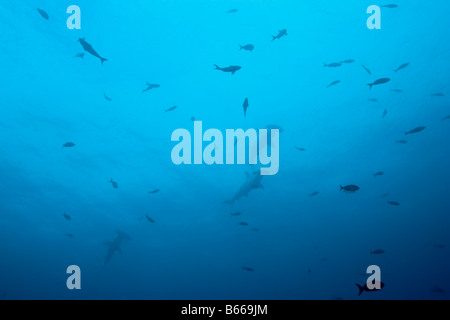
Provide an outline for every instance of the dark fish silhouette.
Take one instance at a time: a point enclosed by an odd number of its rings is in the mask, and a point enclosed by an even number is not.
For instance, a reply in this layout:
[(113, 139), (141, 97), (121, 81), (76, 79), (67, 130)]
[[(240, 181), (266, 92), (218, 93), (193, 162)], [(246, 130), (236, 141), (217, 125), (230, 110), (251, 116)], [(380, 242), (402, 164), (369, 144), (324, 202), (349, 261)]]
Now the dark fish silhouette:
[(389, 196), (391, 194), (386, 193), (384, 194), (383, 194), (379, 197), (381, 198), (385, 198)]
[(381, 290), (384, 287), (384, 283), (382, 282), (380, 282), (380, 287), (381, 289), (375, 289), (377, 288), (371, 289), (370, 290), (367, 286), (367, 283), (364, 284), (364, 286), (362, 286), (358, 284), (355, 285), (358, 287), (359, 291), (358, 296), (360, 296), (364, 291), (369, 292)]
[(340, 185), (340, 191), (344, 190), (344, 192), (355, 192), (359, 190), (361, 188), (355, 185), (350, 185), (344, 186)]
[(240, 46), (240, 50), (245, 49), (243, 50), (252, 51), (254, 49), (254, 45), (250, 44), (249, 44), (242, 46), (243, 45), (238, 45)]
[(70, 215), (69, 215), (65, 213), (63, 213), (63, 216), (65, 219), (70, 221), (71, 219)]
[(238, 12), (238, 9), (231, 9), (226, 12), (228, 13), (234, 13)]
[(233, 75), (236, 71), (240, 70), (243, 67), (237, 66), (231, 66), (222, 68), (216, 65), (214, 65), (217, 71), (218, 70), (225, 72), (229, 72)]
[(192, 116), (190, 120), (193, 122), (196, 120), (195, 117)]
[(336, 85), (341, 82), (340, 80), (336, 80), (332, 82), (326, 87), (328, 88), (332, 86)]
[(442, 118), (443, 121), (446, 120), (450, 119), (450, 115), (448, 115)]
[(446, 96), (442, 93), (434, 93), (429, 95), (432, 97), (441, 97)]
[(319, 193), (319, 191), (314, 191), (316, 192), (311, 192), (313, 193), (309, 194), (309, 197), (313, 197), (318, 195)]
[(160, 191), (160, 189), (155, 189), (151, 191), (148, 191), (149, 194), (153, 194), (156, 193)]
[(177, 106), (173, 106), (165, 110), (165, 112), (169, 112), (174, 110), (178, 107)]
[(401, 140), (397, 140), (396, 143), (403, 144), (407, 144), (408, 142), (408, 141), (404, 139), (399, 139)]
[(382, 118), (386, 118), (384, 117), (388, 114), (388, 110), (386, 109), (383, 111)]
[(362, 66), (366, 71), (370, 76), (371, 74), (371, 72), (366, 66), (362, 65)]
[(251, 228), (250, 230), (257, 232), (260, 230), (257, 228)]
[(116, 251), (121, 252), (120, 246), (124, 240), (130, 240), (130, 237), (126, 234), (124, 232), (116, 230), (117, 236), (113, 241), (105, 243), (108, 247), (104, 262), (105, 266), (108, 263)]
[(236, 225), (244, 226), (248, 226), (248, 223), (244, 222), (241, 222)]
[(76, 58), (80, 58), (84, 59), (84, 57), (85, 53), (78, 53), (73, 57)]
[(387, 201), (388, 204), (395, 206), (400, 206), (400, 203), (395, 201)]
[(112, 177), (109, 182), (112, 184), (113, 188), (118, 188), (118, 183), (114, 181), (113, 181)]
[(142, 93), (143, 92), (144, 93), (146, 91), (150, 90), (154, 88), (158, 88), (161, 86), (158, 84), (151, 84), (147, 82), (146, 81), (147, 88), (143, 89)]
[(385, 251), (381, 249), (377, 249), (372, 251), (371, 250), (370, 254), (384, 254), (385, 252)]
[(442, 294), (446, 292), (445, 290), (437, 286), (435, 286), (431, 288), (431, 290), (432, 292)]
[(274, 39), (279, 39), (284, 36), (287, 36), (287, 30), (285, 29), (281, 29), (283, 30), (280, 30), (278, 34), (276, 36), (272, 36), (272, 41), (276, 40)]
[(82, 46), (84, 50), (91, 54), (92, 55), (100, 59), (101, 61), (102, 66), (103, 64), (104, 63), (102, 62), (107, 61), (107, 59), (100, 56), (93, 48), (90, 44), (86, 42), (84, 38), (79, 38), (79, 40), (78, 40)]
[(341, 63), (335, 62), (333, 63), (328, 64), (324, 63), (324, 67), (340, 67), (341, 65)]
[(63, 144), (62, 147), (63, 148), (68, 147), (71, 148), (69, 147), (73, 147), (76, 145), (72, 142), (67, 142)]
[(232, 215), (230, 216), (240, 216), (241, 214), (241, 212), (235, 212), (230, 214)]
[(424, 126), (420, 126), (418, 127), (417, 127), (407, 132), (404, 132), (405, 135), (418, 133), (419, 132), (423, 131), (423, 130), (427, 128)]
[(375, 98), (371, 98), (367, 100), (369, 100), (369, 101), (373, 102), (377, 102), (379, 101)]
[(242, 269), (247, 271), (251, 271), (249, 272), (254, 271), (254, 269), (249, 267), (244, 267), (243, 265)]
[(435, 244), (434, 246), (435, 248), (444, 249), (445, 247), (445, 245), (441, 244)]
[(301, 151), (306, 151), (306, 149), (302, 147), (293, 146), (298, 150)]
[(370, 84), (366, 84), (370, 87), (370, 89), (373, 87), (371, 86), (383, 84), (388, 82), (391, 80), (388, 78), (381, 78), (379, 79), (378, 79), (374, 82)]
[(345, 60), (340, 62), (341, 64), (344, 63), (348, 64), (353, 63), (356, 61), (352, 59), (347, 59), (349, 60)]
[(396, 8), (399, 6), (395, 4), (389, 4), (387, 5), (382, 5), (379, 7), (390, 8)]
[(47, 13), (43, 10), (39, 8), (37, 8), (37, 10), (42, 17), (47, 20), (49, 20), (49, 17)]
[(395, 70), (394, 71), (394, 72), (398, 72), (398, 71), (403, 69), (409, 66), (410, 63), (405, 63), (401, 65)]
[(108, 101), (112, 101), (112, 99), (107, 96), (106, 95), (104, 92), (104, 98)]
[(378, 176), (380, 176), (384, 174), (384, 172), (382, 171), (378, 171), (380, 172), (376, 172), (375, 174), (372, 175), (376, 178)]
[(64, 235), (70, 238), (73, 238), (75, 236), (72, 234), (66, 234)]
[(400, 89), (391, 89), (391, 91), (399, 93), (402, 93), (404, 91)]
[(146, 218), (149, 222), (154, 223), (155, 223), (155, 221), (147, 215), (146, 214)]
[(248, 97), (247, 99), (246, 97), (243, 103), (244, 115), (245, 118), (246, 116), (246, 112), (249, 105), (248, 101)]

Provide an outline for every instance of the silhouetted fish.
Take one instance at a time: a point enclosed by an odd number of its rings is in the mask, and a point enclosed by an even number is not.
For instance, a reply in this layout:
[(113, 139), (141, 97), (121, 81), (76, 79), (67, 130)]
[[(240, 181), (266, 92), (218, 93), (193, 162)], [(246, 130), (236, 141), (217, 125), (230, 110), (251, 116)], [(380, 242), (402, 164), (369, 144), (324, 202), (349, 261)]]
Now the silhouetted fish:
[(101, 61), (102, 66), (103, 64), (104, 63), (102, 62), (107, 61), (107, 59), (100, 56), (93, 48), (90, 44), (86, 42), (84, 38), (79, 38), (79, 40), (78, 40), (82, 46), (84, 50), (88, 52), (92, 55), (100, 59)]
[(399, 93), (402, 93), (403, 91), (404, 90), (396, 89), (392, 89), (391, 91)]
[(442, 93), (434, 93), (429, 95), (432, 97), (442, 97), (445, 95)]
[(241, 212), (235, 212), (230, 214), (232, 215), (230, 216), (240, 216), (241, 214)]
[(111, 183), (113, 188), (118, 188), (118, 183), (114, 181), (113, 181), (112, 177), (109, 182)]
[(302, 147), (299, 147), (295, 146), (296, 149), (300, 151), (306, 151), (306, 149)]
[(332, 82), (326, 87), (328, 88), (337, 84), (341, 82), (340, 80), (336, 80)]
[(366, 66), (362, 65), (362, 66), (366, 71), (370, 76), (371, 74), (371, 72)]
[(143, 89), (142, 93), (143, 92), (144, 93), (146, 91), (150, 90), (154, 88), (158, 88), (161, 86), (158, 84), (151, 84), (148, 82), (146, 82), (147, 88)]
[(169, 112), (174, 110), (178, 107), (177, 106), (173, 106), (165, 110), (165, 112)]
[(319, 193), (319, 191), (314, 191), (316, 192), (311, 192), (313, 193), (309, 194), (309, 197), (313, 197), (318, 195)]
[(63, 144), (62, 147), (63, 148), (68, 147), (71, 148), (69, 147), (73, 147), (76, 145), (72, 142), (67, 142)]
[(84, 57), (85, 53), (78, 53), (73, 57), (76, 58), (80, 58), (84, 59)]
[(242, 68), (241, 66), (233, 66), (233, 65), (231, 66), (222, 68), (217, 65), (214, 64), (214, 65), (217, 71), (218, 70), (225, 72), (229, 72), (233, 75), (234, 73)]
[(369, 98), (368, 100), (372, 102), (377, 102), (379, 101), (375, 98)]
[(193, 122), (196, 120), (195, 117), (192, 116), (190, 120)]
[(448, 115), (442, 118), (443, 121), (446, 120), (450, 119), (450, 115)]
[(281, 29), (283, 30), (280, 30), (278, 34), (276, 36), (272, 36), (272, 41), (276, 40), (274, 39), (279, 39), (284, 36), (287, 36), (287, 30), (285, 29)]
[(388, 193), (384, 193), (386, 194), (383, 194), (379, 197), (381, 198), (385, 198), (391, 195)]
[(146, 214), (146, 218), (149, 222), (154, 223), (155, 223), (155, 220), (154, 220), (147, 215)]
[(65, 213), (63, 213), (63, 216), (65, 219), (70, 221), (71, 219), (70, 215), (69, 215)]
[(106, 95), (104, 92), (104, 98), (108, 101), (112, 101), (112, 99), (107, 96)]
[(431, 288), (431, 290), (432, 292), (442, 294), (446, 292), (445, 290), (437, 286), (435, 286)]
[(384, 117), (388, 114), (388, 110), (386, 109), (383, 111), (382, 118), (386, 118)]
[(248, 226), (248, 223), (244, 222), (240, 222), (239, 224), (238, 222), (238, 225), (243, 226)]
[(401, 140), (397, 140), (396, 143), (403, 144), (407, 144), (408, 142), (408, 141), (404, 139), (399, 139)]
[(257, 228), (250, 228), (250, 230), (257, 232), (260, 230)]
[(248, 97), (247, 99), (246, 97), (243, 103), (244, 115), (245, 118), (246, 116), (246, 112), (249, 105), (248, 101)]
[(344, 186), (340, 185), (340, 191), (344, 190), (344, 192), (355, 192), (361, 188), (355, 185), (350, 185)]
[(400, 206), (400, 203), (395, 201), (387, 201), (388, 204), (395, 206)]
[(254, 45), (250, 44), (249, 44), (242, 46), (243, 45), (238, 45), (240, 46), (240, 50), (245, 49), (243, 50), (252, 51), (254, 49)]
[(422, 131), (427, 128), (424, 126), (420, 126), (418, 127), (417, 127), (407, 132), (404, 132), (405, 135), (417, 133)]
[(244, 267), (243, 265), (242, 269), (248, 271), (254, 271), (254, 269), (249, 267)]
[(377, 249), (372, 251), (371, 250), (370, 254), (384, 254), (385, 252), (385, 251), (381, 249)]
[(378, 171), (380, 172), (376, 172), (375, 174), (372, 175), (376, 178), (378, 176), (380, 176), (384, 174), (384, 172), (382, 171)]
[(43, 10), (39, 8), (37, 8), (37, 10), (42, 17), (47, 20), (49, 20), (49, 17), (47, 13)]
[(390, 8), (396, 8), (399, 6), (395, 4), (389, 4), (387, 5), (382, 5), (379, 7)]
[(370, 87), (370, 89), (373, 87), (371, 86), (383, 84), (388, 82), (391, 80), (388, 78), (381, 78), (379, 79), (378, 79), (374, 82), (370, 84), (366, 84)]
[(381, 290), (384, 287), (384, 283), (380, 281), (380, 285), (379, 286), (381, 289), (375, 289), (377, 288), (371, 289), (370, 290), (367, 286), (367, 283), (364, 284), (364, 286), (357, 284), (355, 285), (358, 287), (359, 291), (358, 296), (360, 296), (364, 291), (369, 292)]
[(70, 238), (73, 238), (75, 236), (72, 234), (66, 234), (64, 235)]
[(324, 67), (340, 67), (341, 65), (341, 63), (335, 62), (328, 64), (324, 63)]
[(398, 72), (398, 71), (403, 69), (409, 66), (410, 63), (405, 63), (401, 65), (395, 70), (394, 71), (394, 72)]
[(340, 63), (342, 64), (343, 63), (350, 64), (355, 62), (356, 61), (352, 59), (348, 59), (348, 60), (341, 61)]
[(231, 9), (226, 12), (228, 13), (234, 13), (238, 12), (238, 9)]
[(148, 191), (149, 194), (153, 194), (156, 193), (160, 191), (160, 189), (155, 189), (151, 191)]
[(444, 249), (445, 247), (445, 245), (441, 244), (435, 244), (434, 246), (435, 248)]

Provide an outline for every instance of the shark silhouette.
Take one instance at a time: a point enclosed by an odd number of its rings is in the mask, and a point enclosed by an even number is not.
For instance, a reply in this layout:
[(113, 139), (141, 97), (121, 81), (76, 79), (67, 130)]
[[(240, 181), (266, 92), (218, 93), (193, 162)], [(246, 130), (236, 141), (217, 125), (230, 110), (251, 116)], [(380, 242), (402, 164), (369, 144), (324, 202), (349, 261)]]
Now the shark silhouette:
[(107, 253), (106, 254), (104, 263), (105, 265), (109, 262), (116, 251), (120, 252), (121, 253), (120, 245), (122, 244), (123, 240), (130, 240), (130, 237), (122, 231), (116, 230), (117, 236), (113, 241), (105, 243), (108, 247)]
[(264, 189), (263, 185), (261, 184), (262, 176), (259, 171), (256, 171), (251, 174), (247, 172), (246, 173), (246, 180), (244, 183), (233, 196), (232, 198), (223, 202), (224, 203), (228, 204), (232, 204), (237, 200), (244, 196), (248, 195), (251, 190), (260, 188)]

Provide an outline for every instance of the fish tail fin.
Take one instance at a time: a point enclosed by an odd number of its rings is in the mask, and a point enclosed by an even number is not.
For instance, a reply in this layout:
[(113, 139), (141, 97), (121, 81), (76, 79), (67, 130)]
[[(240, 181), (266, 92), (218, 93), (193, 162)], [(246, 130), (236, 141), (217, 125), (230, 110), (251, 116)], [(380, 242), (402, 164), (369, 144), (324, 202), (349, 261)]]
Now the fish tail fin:
[(323, 63), (324, 67), (325, 67), (329, 66), (325, 63)]
[(276, 38), (276, 36), (272, 36), (272, 40), (273, 42)]
[(218, 65), (214, 64), (215, 68), (219, 70), (220, 68)]
[(105, 58), (100, 58), (101, 60), (102, 67), (103, 65), (104, 60), (105, 61), (109, 61)]
[(370, 88), (371, 89), (373, 85), (374, 84), (367, 84)]
[(344, 189), (344, 188), (341, 184), (340, 187), (340, 191)]
[(408, 132), (404, 132), (405, 136), (406, 135), (410, 134)]
[(244, 49), (243, 48), (243, 46), (239, 44), (240, 50)]
[(358, 287), (359, 291), (358, 296), (359, 296), (363, 293), (364, 289), (364, 287), (363, 287), (358, 284), (355, 285)]

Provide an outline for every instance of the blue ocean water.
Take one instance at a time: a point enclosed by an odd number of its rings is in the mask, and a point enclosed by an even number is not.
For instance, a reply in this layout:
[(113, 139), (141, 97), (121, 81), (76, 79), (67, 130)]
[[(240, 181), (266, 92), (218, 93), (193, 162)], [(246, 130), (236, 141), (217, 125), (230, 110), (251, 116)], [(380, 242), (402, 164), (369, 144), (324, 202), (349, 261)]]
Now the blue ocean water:
[[(0, 1), (0, 8), (0, 299), (449, 299), (450, 155), (450, 122), (449, 79), (450, 66), (449, 1), (395, 0), (396, 8), (381, 8), (381, 30), (367, 29), (367, 6), (388, 4), (369, 1), (267, 1), (158, 0), (144, 1)], [(193, 129), (192, 117), (203, 122), (204, 129), (260, 129), (270, 125), (280, 125), (280, 169), (276, 175), (262, 177), (262, 185), (230, 205), (222, 203), (233, 196), (253, 169), (248, 165), (174, 165), (171, 159), (171, 133), (177, 128)], [(357, 284), (364, 285), (369, 265), (379, 265), (384, 289), (358, 295)], [(81, 267), (81, 290), (68, 290), (66, 268), (72, 264)], [(68, 30), (66, 7), (76, 4), (81, 8), (81, 30)], [(117, 229), (129, 235), (106, 264), (107, 243), (118, 238)], [(106, 60), (103, 64), (79, 44), (82, 37)], [(243, 66), (234, 75), (216, 70), (214, 66)], [(340, 191), (340, 186), (357, 185), (361, 189), (353, 193)], [(367, 87), (379, 78), (390, 78), (388, 83)], [(427, 128), (419, 133), (403, 134), (422, 125)], [(242, 103), (246, 97), (250, 103), (245, 118)], [(147, 82), (161, 85), (143, 93)], [(254, 44), (254, 51), (239, 50), (245, 44)], [(353, 59), (334, 68), (323, 65)], [(271, 41), (284, 28), (288, 35)], [(48, 21), (35, 9), (39, 8), (49, 15)], [(75, 146), (61, 148), (65, 142), (73, 142)], [(405, 62), (410, 65), (394, 73)], [(383, 254), (370, 254), (380, 248)]]

